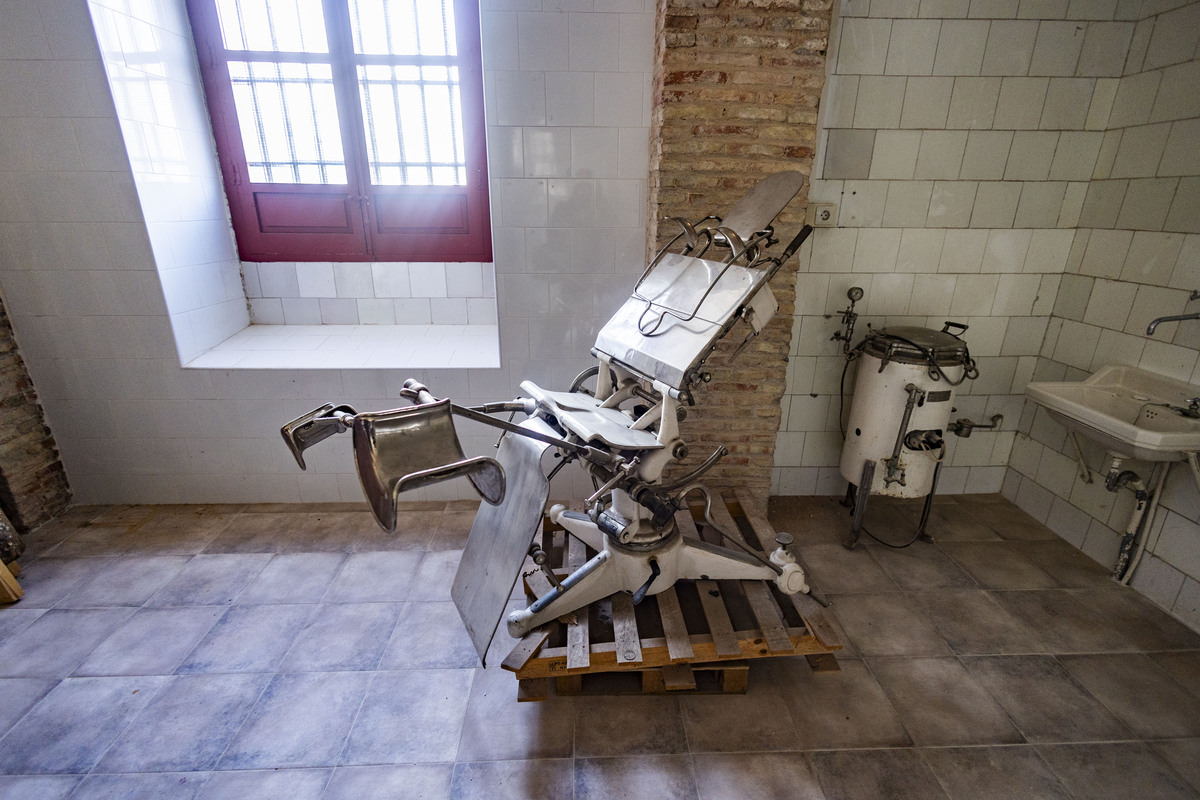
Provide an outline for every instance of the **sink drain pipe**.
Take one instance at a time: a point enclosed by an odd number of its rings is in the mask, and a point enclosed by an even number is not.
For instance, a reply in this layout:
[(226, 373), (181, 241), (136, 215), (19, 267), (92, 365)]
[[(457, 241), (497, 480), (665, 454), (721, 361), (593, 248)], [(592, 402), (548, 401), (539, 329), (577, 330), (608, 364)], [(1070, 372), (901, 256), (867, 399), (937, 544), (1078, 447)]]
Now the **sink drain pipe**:
[[(1126, 486), (1134, 492), (1135, 506), (1121, 541), (1117, 560), (1113, 570), (1113, 578), (1123, 584), (1128, 584), (1145, 548), (1157, 509), (1161, 491), (1169, 464), (1160, 473), (1158, 465), (1152, 470), (1151, 479), (1152, 489), (1148, 488), (1144, 480), (1133, 470), (1120, 470), (1122, 459), (1114, 456), (1105, 482), (1107, 490), (1115, 492), (1122, 486)], [(1139, 530), (1142, 534), (1139, 540)]]

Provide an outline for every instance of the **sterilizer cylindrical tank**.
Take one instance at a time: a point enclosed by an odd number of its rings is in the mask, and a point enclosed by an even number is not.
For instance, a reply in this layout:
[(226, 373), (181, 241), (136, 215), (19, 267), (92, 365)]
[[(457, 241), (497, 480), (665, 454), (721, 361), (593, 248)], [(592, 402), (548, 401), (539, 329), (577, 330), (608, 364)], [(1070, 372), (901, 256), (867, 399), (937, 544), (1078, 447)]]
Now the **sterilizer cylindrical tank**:
[[(916, 327), (900, 326), (872, 331), (855, 351), (859, 354), (854, 395), (839, 466), (843, 478), (857, 487), (862, 480), (866, 461), (876, 462), (869, 493), (901, 498), (922, 497), (931, 492), (936, 467), (945, 449), (940, 443), (945, 435), (955, 397), (955, 387), (975, 370), (964, 341), (947, 331)], [(904, 418), (912, 386), (918, 391), (911, 393), (916, 399), (906, 423)], [(898, 439), (901, 443), (896, 465), (890, 464)]]

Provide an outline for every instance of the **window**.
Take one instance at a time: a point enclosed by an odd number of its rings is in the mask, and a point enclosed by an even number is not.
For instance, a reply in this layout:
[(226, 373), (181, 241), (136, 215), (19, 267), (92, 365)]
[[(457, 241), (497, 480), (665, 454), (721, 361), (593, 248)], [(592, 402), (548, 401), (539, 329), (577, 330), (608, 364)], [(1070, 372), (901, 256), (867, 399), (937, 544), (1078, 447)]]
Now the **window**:
[(240, 256), (247, 261), (491, 261), (478, 12), (473, 0), (187, 0)]

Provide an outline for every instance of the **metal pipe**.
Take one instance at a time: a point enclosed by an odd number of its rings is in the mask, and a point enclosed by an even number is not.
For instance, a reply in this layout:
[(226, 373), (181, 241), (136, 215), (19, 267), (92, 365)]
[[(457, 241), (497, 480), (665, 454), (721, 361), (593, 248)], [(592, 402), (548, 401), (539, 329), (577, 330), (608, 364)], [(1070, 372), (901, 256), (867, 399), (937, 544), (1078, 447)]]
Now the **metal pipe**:
[(1153, 320), (1148, 326), (1146, 330), (1146, 336), (1154, 335), (1155, 330), (1160, 323), (1167, 322), (1176, 321), (1195, 320), (1200, 319), (1200, 312), (1189, 314), (1171, 315), (1160, 317)]

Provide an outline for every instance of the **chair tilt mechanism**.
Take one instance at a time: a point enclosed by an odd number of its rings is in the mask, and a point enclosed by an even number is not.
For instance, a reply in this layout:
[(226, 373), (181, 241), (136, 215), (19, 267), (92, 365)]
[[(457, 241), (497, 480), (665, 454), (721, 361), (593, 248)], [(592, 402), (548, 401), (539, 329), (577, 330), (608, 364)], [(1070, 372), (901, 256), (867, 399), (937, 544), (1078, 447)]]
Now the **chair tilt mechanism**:
[[(634, 604), (685, 579), (771, 579), (784, 593), (808, 592), (804, 573), (784, 544), (768, 556), (746, 547), (734, 532), (721, 532), (739, 551), (683, 537), (673, 518), (693, 493), (703, 496), (707, 523), (720, 532), (709, 511), (714, 498), (698, 480), (728, 452), (721, 446), (691, 473), (664, 482), (664, 469), (689, 453), (678, 428), (697, 387), (711, 378), (701, 369), (718, 342), (738, 326), (748, 330), (736, 354), (763, 329), (779, 307), (767, 283), (810, 233), (808, 225), (777, 255), (771, 222), (804, 185), (800, 172), (781, 172), (758, 182), (723, 219), (712, 215), (694, 223), (672, 217), (679, 233), (647, 266), (630, 297), (600, 331), (592, 352), (598, 364), (580, 374), (566, 391), (549, 391), (525, 380), (518, 399), (469, 408), (433, 396), (424, 385), (409, 379), (401, 392), (414, 406), (361, 414), (348, 406), (327, 404), (286, 424), (280, 431), (302, 469), (305, 449), (335, 434), (351, 430), (357, 470), (370, 507), (384, 530), (395, 532), (397, 499), (404, 491), (465, 475), (483, 499), (452, 586), (452, 597), (482, 661), (528, 557), (544, 570), (553, 588), (530, 605), (507, 615), (507, 631), (514, 638), (617, 592), (631, 592)], [(550, 479), (569, 462), (576, 462), (591, 475), (595, 490), (579, 512), (554, 504), (548, 516), (597, 554), (561, 581), (550, 571), (535, 539), (546, 511)], [(465, 458), (452, 422), (457, 415), (504, 430), (496, 457)], [(542, 458), (551, 449), (558, 462), (547, 473)], [(490, 416), (515, 412), (525, 416), (517, 423)]]

